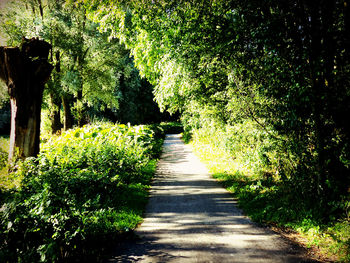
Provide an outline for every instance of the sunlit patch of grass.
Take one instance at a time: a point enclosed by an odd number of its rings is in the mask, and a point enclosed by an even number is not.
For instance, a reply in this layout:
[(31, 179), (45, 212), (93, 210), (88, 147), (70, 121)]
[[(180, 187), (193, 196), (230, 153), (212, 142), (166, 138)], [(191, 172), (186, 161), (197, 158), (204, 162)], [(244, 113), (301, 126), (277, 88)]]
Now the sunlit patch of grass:
[(350, 262), (350, 222), (347, 220), (343, 220), (333, 223), (329, 225), (320, 225), (314, 224), (309, 220), (305, 220), (300, 224), (296, 224), (292, 227), (305, 238), (307, 241), (306, 245), (309, 247), (318, 247), (323, 254), (332, 258), (334, 258), (340, 262)]
[(212, 173), (217, 174), (221, 174), (236, 173), (243, 174), (247, 176), (253, 176), (253, 175), (249, 168), (241, 163), (236, 158), (232, 156), (232, 154), (226, 152), (220, 149), (220, 147), (216, 147), (208, 143), (203, 143), (196, 140), (192, 140), (189, 144), (193, 149), (201, 158), (201, 160), (205, 162), (208, 168)]

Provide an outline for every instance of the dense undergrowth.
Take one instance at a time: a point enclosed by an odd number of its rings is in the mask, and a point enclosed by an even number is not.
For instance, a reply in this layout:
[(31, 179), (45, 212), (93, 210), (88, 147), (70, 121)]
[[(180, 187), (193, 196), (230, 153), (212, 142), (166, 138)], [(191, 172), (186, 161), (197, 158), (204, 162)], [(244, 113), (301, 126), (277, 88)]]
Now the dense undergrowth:
[[(60, 136), (43, 136), (40, 155), (36, 158), (28, 158), (23, 162), (18, 162), (9, 176), (2, 175), (1, 181), (0, 240), (0, 262), (97, 262), (110, 245), (120, 240), (141, 222), (144, 206), (147, 201), (149, 184), (155, 170), (157, 157), (161, 150), (163, 129), (156, 125), (150, 126), (131, 126), (101, 123), (82, 127), (65, 132)], [(17, 183), (10, 184), (8, 178)]]
[[(327, 214), (318, 208), (318, 201), (309, 197), (298, 188), (297, 182), (293, 175), (293, 158), (284, 156), (273, 150), (274, 141), (269, 138), (267, 132), (255, 128), (252, 122), (245, 122), (221, 129), (212, 127), (192, 130), (191, 144), (195, 152), (207, 165), (214, 178), (220, 181), (238, 200), (240, 206), (248, 216), (257, 222), (270, 224), (291, 229), (298, 232), (308, 240), (307, 246), (317, 246), (323, 254), (340, 262), (350, 262), (350, 203), (345, 195), (341, 200), (329, 203)], [(284, 162), (283, 169), (279, 166)], [(188, 139), (188, 133), (184, 137)]]

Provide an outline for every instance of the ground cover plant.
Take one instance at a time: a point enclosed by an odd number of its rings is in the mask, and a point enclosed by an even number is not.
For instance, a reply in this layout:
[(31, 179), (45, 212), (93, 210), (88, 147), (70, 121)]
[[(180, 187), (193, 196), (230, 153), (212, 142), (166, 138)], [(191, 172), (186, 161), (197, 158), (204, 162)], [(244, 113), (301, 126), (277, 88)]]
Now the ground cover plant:
[(162, 130), (156, 126), (134, 126), (100, 123), (70, 130), (61, 135), (43, 139), (41, 154), (36, 158), (28, 158), (22, 162), (18, 162), (11, 176), (22, 178), (19, 186), (8, 189), (2, 187), (1, 191), (0, 230), (0, 257), (2, 262), (97, 262), (100, 256), (109, 245), (123, 237), (137, 226), (142, 220), (142, 214), (147, 198), (147, 190), (156, 165), (156, 158), (160, 151)]
[(8, 136), (0, 136), (0, 170), (1, 170), (6, 166), (8, 157), (9, 145), (9, 140)]
[[(314, 199), (308, 198), (308, 194), (301, 191), (296, 196), (295, 191), (299, 187), (288, 172), (292, 173), (293, 163), (287, 163), (281, 157), (279, 153), (274, 152), (271, 146), (274, 142), (264, 131), (257, 130), (251, 122), (233, 125), (222, 129), (212, 126), (192, 131), (191, 145), (195, 152), (207, 165), (213, 176), (237, 198), (239, 205), (248, 216), (257, 222), (276, 227), (283, 231), (299, 233), (303, 237), (299, 240), (306, 240), (305, 247), (317, 247), (320, 252), (319, 257), (341, 262), (350, 262), (350, 204), (345, 195), (341, 200), (328, 204), (328, 218), (324, 217), (324, 213), (317, 208)], [(282, 164), (285, 174), (281, 174), (281, 166)]]

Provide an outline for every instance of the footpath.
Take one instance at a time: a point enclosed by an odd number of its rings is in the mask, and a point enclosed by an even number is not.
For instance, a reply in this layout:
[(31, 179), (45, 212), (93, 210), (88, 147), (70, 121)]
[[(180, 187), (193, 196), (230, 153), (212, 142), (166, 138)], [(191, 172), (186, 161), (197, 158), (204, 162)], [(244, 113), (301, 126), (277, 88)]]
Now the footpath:
[(150, 193), (150, 198), (146, 210), (144, 222), (135, 232), (135, 238), (117, 247), (115, 253), (105, 262), (177, 262), (181, 263), (192, 262), (212, 262), (217, 263), (236, 262), (242, 263), (259, 262), (267, 262), (271, 263), (284, 262), (292, 263), (311, 262), (306, 260), (298, 249), (280, 236), (267, 228), (256, 225), (237, 208), (235, 199), (211, 177), (205, 167), (194, 155), (189, 147), (182, 142), (179, 135), (170, 134), (166, 137), (162, 154)]

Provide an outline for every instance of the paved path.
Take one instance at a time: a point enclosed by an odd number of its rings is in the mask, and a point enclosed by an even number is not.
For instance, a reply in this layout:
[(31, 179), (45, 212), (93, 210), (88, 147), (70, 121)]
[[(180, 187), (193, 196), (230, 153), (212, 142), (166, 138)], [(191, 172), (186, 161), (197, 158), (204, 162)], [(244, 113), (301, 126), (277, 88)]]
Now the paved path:
[(246, 217), (240, 211), (236, 206), (235, 201), (229, 193), (210, 177), (205, 167), (193, 154), (188, 146), (183, 144), (178, 135), (167, 135), (162, 156), (159, 163), (144, 221), (142, 225), (136, 230), (136, 234), (139, 238), (130, 241), (117, 249), (118, 251), (106, 262), (216, 262), (222, 263), (227, 262), (306, 262), (298, 256), (297, 252), (280, 237), (268, 229), (259, 227), (254, 224)]

